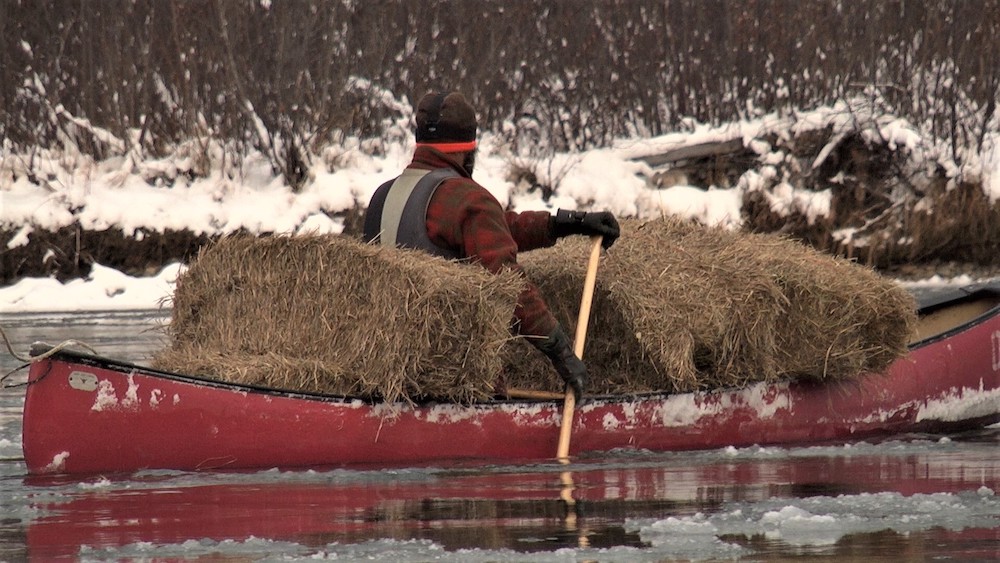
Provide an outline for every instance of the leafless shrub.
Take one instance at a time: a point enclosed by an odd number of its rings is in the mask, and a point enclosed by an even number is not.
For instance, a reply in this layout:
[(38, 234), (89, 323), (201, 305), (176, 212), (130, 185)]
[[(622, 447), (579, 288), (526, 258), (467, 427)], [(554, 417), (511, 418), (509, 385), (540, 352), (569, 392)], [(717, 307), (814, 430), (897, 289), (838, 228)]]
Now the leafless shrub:
[[(483, 129), (500, 132), (506, 123), (535, 122), (538, 143), (551, 153), (595, 147), (624, 136), (655, 135), (683, 128), (684, 122), (718, 123), (826, 105), (859, 95), (876, 96), (887, 113), (905, 118), (932, 137), (946, 141), (950, 158), (961, 165), (978, 156), (989, 133), (1000, 127), (996, 106), (1000, 82), (1000, 0), (857, 1), (823, 0), (720, 1), (668, 0), (657, 3), (611, 0), (438, 1), (415, 5), (404, 0), (356, 2), (224, 0), (63, 2), (59, 0), (15, 0), (0, 3), (0, 133), (6, 149), (24, 151), (65, 145), (98, 158), (125, 153), (163, 158), (191, 139), (216, 139), (233, 166), (254, 150), (264, 154), (291, 187), (301, 187), (314, 157), (330, 144), (360, 138), (371, 151), (408, 130), (410, 101), (431, 90), (459, 89), (476, 103)], [(833, 186), (839, 197), (859, 197), (875, 207), (885, 207), (893, 190), (910, 190), (909, 173), (890, 161), (868, 163), (869, 173), (895, 174), (894, 182)], [(522, 176), (549, 191), (559, 182), (560, 169), (542, 170), (546, 155), (534, 153)], [(804, 170), (803, 181), (820, 181), (816, 171)], [(859, 146), (846, 139), (839, 147)]]
[(348, 83), (359, 76), (398, 96), (415, 97), (432, 89), (461, 89), (478, 104), (485, 126), (498, 131), (502, 122), (533, 114), (549, 129), (556, 150), (591, 147), (623, 135), (660, 133), (676, 128), (684, 117), (714, 123), (765, 113), (819, 105), (875, 85), (885, 91), (896, 111), (952, 141), (956, 155), (964, 144), (977, 146), (994, 118), (1000, 76), (1000, 2), (993, 0), (906, 2), (775, 1), (735, 3), (671, 0), (655, 4), (617, 0), (530, 0), (522, 2), (433, 2), (415, 10), (410, 2), (391, 0), (359, 3), (310, 1), (262, 3), (250, 0), (163, 2), (110, 1), (83, 4), (43, 0), (32, 2), (5, 2), (0, 10), (0, 104), (2, 133), (20, 144), (52, 142), (52, 132), (38, 129), (40, 108), (19, 89), (36, 74), (54, 103), (125, 140), (127, 129), (145, 129), (142, 141), (151, 147), (186, 136), (203, 117), (215, 133), (269, 153), (278, 169), (293, 176), (312, 135), (328, 136), (335, 129), (376, 137), (384, 132), (386, 113)]

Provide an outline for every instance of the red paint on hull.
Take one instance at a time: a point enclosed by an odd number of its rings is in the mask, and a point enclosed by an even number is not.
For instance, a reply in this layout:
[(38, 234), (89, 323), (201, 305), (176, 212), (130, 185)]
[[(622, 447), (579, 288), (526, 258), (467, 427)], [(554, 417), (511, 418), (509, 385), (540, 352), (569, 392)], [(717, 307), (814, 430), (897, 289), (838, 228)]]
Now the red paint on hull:
[[(323, 466), (349, 464), (410, 464), (443, 459), (541, 459), (554, 457), (558, 441), (561, 402), (501, 402), (469, 406), (372, 405), (359, 401), (277, 392), (211, 382), (73, 354), (58, 354), (31, 367), (24, 411), (23, 444), (28, 471), (34, 474), (124, 472), (153, 468), (184, 470)], [(590, 399), (576, 410), (571, 455), (626, 447), (658, 451), (703, 449), (760, 444), (796, 444), (851, 440), (898, 433), (975, 427), (1000, 421), (1000, 311), (995, 309), (962, 330), (921, 343), (883, 374), (871, 374), (849, 383), (821, 384), (797, 383), (760, 384), (741, 389), (699, 393)]]

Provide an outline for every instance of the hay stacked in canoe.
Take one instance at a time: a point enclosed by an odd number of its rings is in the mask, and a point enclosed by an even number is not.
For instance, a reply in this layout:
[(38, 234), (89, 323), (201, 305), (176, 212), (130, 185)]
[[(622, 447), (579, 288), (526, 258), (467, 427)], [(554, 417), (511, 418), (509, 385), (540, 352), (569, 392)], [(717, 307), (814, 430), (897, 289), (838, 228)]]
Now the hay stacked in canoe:
[[(646, 222), (624, 221), (622, 238), (601, 259), (584, 357), (591, 372), (591, 392), (622, 393), (661, 390), (688, 391), (791, 378), (837, 379), (880, 370), (905, 353), (916, 322), (914, 299), (896, 283), (852, 262), (827, 255), (781, 236), (749, 234), (702, 226), (672, 218)], [(520, 260), (532, 281), (539, 286), (553, 310), (573, 335), (586, 265), (587, 241), (569, 238), (552, 248), (524, 254)], [(506, 356), (506, 384), (511, 387), (537, 389), (559, 386), (546, 362), (528, 354), (524, 344), (512, 343), (510, 348), (521, 348)]]
[(332, 236), (230, 237), (206, 247), (179, 278), (173, 300), (173, 314), (168, 330), (172, 345), (153, 360), (156, 367), (231, 381), (287, 389), (394, 400), (438, 397), (467, 403), (493, 396), (493, 385), (502, 365), (498, 351), (509, 338), (513, 306), (524, 282), (514, 272), (493, 276), (480, 267), (448, 261), (415, 251), (380, 247)]
[[(417, 252), (368, 246), (342, 237), (228, 238), (205, 250), (178, 281), (171, 327), (172, 347), (156, 360), (161, 368), (274, 387), (395, 400), (435, 399), (462, 402), (487, 399), (500, 387), (557, 391), (563, 386), (547, 360), (524, 340), (509, 338), (508, 328), (522, 281), (512, 273), (494, 277), (475, 265), (452, 263)], [(602, 257), (584, 359), (593, 375), (589, 392), (620, 394), (659, 390), (687, 391), (793, 377), (843, 378), (883, 368), (904, 353), (916, 319), (913, 299), (897, 285), (856, 264), (819, 253), (791, 240), (771, 235), (751, 235), (667, 219), (645, 223), (625, 221), (621, 239)], [(540, 286), (551, 308), (573, 335), (589, 250), (585, 237), (573, 237), (552, 248), (519, 255), (529, 277)]]

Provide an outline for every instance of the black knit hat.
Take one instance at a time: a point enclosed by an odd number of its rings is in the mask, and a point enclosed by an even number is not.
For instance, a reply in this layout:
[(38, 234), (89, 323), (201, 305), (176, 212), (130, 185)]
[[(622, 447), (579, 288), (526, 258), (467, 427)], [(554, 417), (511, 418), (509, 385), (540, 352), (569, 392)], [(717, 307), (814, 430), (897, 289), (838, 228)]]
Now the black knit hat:
[(416, 117), (416, 143), (464, 143), (476, 140), (477, 130), (477, 123), (475, 111), (462, 94), (455, 92), (449, 93), (434, 93), (425, 95), (418, 103)]

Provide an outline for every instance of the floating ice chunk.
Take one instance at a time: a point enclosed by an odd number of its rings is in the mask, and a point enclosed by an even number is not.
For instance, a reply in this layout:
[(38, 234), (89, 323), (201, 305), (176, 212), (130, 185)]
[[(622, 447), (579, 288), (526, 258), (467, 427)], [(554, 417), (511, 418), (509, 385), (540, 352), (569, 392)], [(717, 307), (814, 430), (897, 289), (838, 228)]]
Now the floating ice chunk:
[(851, 534), (876, 532), (886, 530), (909, 533), (941, 528), (952, 530), (975, 529), (992, 529), (1000, 525), (1000, 500), (991, 488), (982, 486), (977, 489), (958, 493), (943, 493), (904, 495), (894, 492), (800, 498), (778, 498), (755, 502), (727, 503), (718, 513), (675, 516), (655, 521), (628, 521), (625, 528), (637, 529), (642, 540), (659, 547), (665, 547), (671, 555), (681, 557), (691, 554), (687, 550), (691, 545), (716, 546), (722, 537), (743, 536), (748, 537), (759, 536), (797, 546), (828, 546)]

